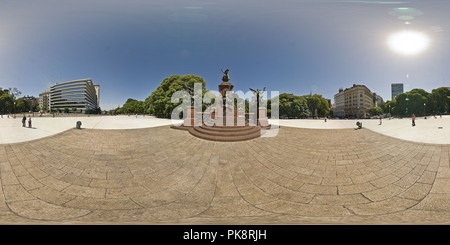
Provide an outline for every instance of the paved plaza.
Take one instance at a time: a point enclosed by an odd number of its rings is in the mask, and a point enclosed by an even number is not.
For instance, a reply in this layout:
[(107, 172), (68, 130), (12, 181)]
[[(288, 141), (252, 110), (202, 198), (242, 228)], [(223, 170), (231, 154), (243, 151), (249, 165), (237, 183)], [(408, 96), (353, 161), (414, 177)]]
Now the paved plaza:
[(383, 118), (380, 126), (380, 119), (345, 120), (324, 120), (300, 120), (292, 119), (284, 120), (280, 119), (278, 124), (284, 126), (318, 129), (332, 129), (355, 128), (358, 121), (363, 123), (363, 127), (382, 134), (400, 139), (417, 142), (436, 144), (450, 144), (450, 115), (443, 115), (445, 116), (430, 117), (430, 116), (425, 119), (421, 117), (416, 118), (416, 126), (412, 128), (412, 123), (411, 118), (407, 118), (399, 119), (397, 118), (389, 120), (388, 118)]
[[(22, 128), (19, 119), (0, 118), (2, 141), (0, 147), (0, 224), (281, 224), (450, 224), (450, 147), (449, 136), (450, 118), (445, 116), (441, 118), (418, 119), (414, 128), (410, 124), (410, 119), (384, 119), (381, 126), (378, 120), (363, 120), (363, 129), (356, 130), (355, 120), (282, 120), (277, 137), (263, 137), (247, 141), (229, 143), (208, 141), (194, 137), (186, 131), (171, 129), (169, 120), (148, 117), (118, 116), (114, 117), (52, 118), (32, 118), (34, 129)], [(73, 129), (77, 120), (83, 121), (83, 130)]]
[[(32, 127), (28, 129), (28, 120), (24, 129), (22, 126), (22, 115), (18, 114), (15, 119), (4, 115), (0, 120), (0, 144), (23, 142), (31, 140), (39, 139), (44, 137), (51, 136), (76, 127), (77, 120), (82, 122), (81, 128), (100, 129), (125, 129), (144, 128), (169, 125), (173, 122), (169, 119), (162, 119), (151, 116), (134, 115), (126, 116), (72, 116), (66, 117), (62, 116), (58, 116), (54, 118), (50, 116), (38, 117), (31, 117), (32, 121)], [(29, 117), (27, 113), (27, 121)]]
[[(173, 123), (182, 124), (181, 120), (175, 120), (156, 118), (152, 116), (147, 116), (137, 115), (124, 116), (58, 117), (32, 117), (32, 128), (24, 127), (21, 126), (21, 116), (18, 114), (16, 119), (4, 117), (0, 119), (0, 144), (24, 142), (50, 136), (75, 128), (77, 120), (82, 122), (81, 127), (89, 129), (132, 129), (156, 127), (160, 126), (169, 125)], [(400, 139), (417, 142), (437, 144), (450, 144), (450, 115), (445, 115), (441, 117), (416, 118), (416, 127), (411, 127), (411, 118), (399, 119), (383, 119), (381, 126), (378, 119), (348, 120), (315, 120), (291, 119), (269, 120), (270, 124), (275, 124), (283, 126), (316, 129), (349, 129), (356, 128), (356, 121), (362, 121), (363, 127), (382, 134)]]

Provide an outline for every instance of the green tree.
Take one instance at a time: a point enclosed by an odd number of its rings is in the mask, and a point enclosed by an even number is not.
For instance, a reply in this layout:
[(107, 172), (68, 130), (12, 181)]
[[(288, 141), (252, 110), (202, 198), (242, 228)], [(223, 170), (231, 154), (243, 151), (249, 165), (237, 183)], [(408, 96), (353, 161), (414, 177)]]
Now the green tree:
[(123, 114), (124, 113), (129, 113), (136, 114), (144, 113), (144, 103), (143, 101), (139, 101), (131, 98), (129, 98), (123, 106), (121, 110)]
[(329, 105), (326, 99), (322, 97), (322, 95), (315, 94), (313, 95), (306, 95), (302, 97), (306, 97), (308, 107), (311, 113), (312, 117), (320, 116), (321, 117), (328, 116), (330, 111), (329, 110)]
[(410, 115), (411, 109), (407, 107), (409, 107), (409, 99), (407, 93), (401, 93), (396, 96), (396, 106), (393, 111), (395, 115), (402, 116)]
[(424, 103), (426, 103), (426, 97), (424, 97), (420, 94), (419, 93), (409, 92), (408, 95), (409, 101), (410, 113), (413, 114), (413, 112), (416, 116), (419, 115), (423, 115), (424, 111)]
[(369, 109), (369, 112), (371, 116), (377, 116), (383, 114), (383, 109), (380, 107), (373, 107)]
[(431, 95), (429, 96), (430, 100), (430, 112), (432, 112), (436, 114), (449, 112), (450, 104), (450, 100), (449, 95), (450, 97), (450, 91), (449, 89), (445, 87), (440, 87), (442, 88), (433, 89)]
[(272, 101), (273, 100), (269, 99), (266, 101), (267, 107), (266, 106), (267, 110), (267, 116), (270, 117), (271, 117), (271, 109)]
[(411, 116), (412, 114), (419, 115), (423, 115), (425, 112), (425, 106), (429, 108), (433, 107), (434, 103), (430, 102), (431, 97), (429, 93), (422, 89), (412, 89), (414, 90), (397, 95), (395, 100), (395, 104), (394, 109), (391, 104), (391, 110), (393, 115), (404, 116)]
[(423, 97), (427, 97), (429, 94), (428, 92), (422, 89), (416, 88), (414, 90), (413, 88), (410, 92), (409, 90), (409, 93), (414, 94), (419, 94)]
[[(10, 88), (6, 91), (0, 91), (0, 113), (12, 113), (20, 111), (26, 111), (27, 101), (23, 99), (20, 99), (16, 100), (16, 98), (22, 93), (16, 88)], [(19, 107), (19, 111), (17, 108), (17, 103), (18, 103), (20, 102)], [(16, 107), (15, 105), (14, 103), (16, 103)]]
[(109, 111), (109, 113), (114, 115), (121, 114), (125, 114), (124, 110), (120, 107), (120, 106), (116, 108)]
[[(309, 116), (309, 112), (307, 104), (306, 98), (299, 96), (297, 96), (292, 94), (284, 93), (278, 96), (278, 100), (279, 114), (280, 118), (285, 118), (283, 117), (292, 118), (304, 118)], [(274, 101), (273, 103), (271, 99), (270, 102), (268, 100), (268, 109), (270, 109), (271, 111), (272, 103), (275, 107), (276, 105)]]
[(391, 101), (389, 100), (381, 104), (380, 107), (383, 111), (383, 113), (388, 114), (388, 113), (392, 115), (394, 114), (393, 112), (395, 109), (396, 104), (396, 100), (395, 99)]
[(13, 97), (15, 99), (22, 94), (21, 91), (20, 92), (17, 88), (13, 87), (15, 88), (9, 88), (9, 92)]
[(13, 96), (5, 92), (3, 92), (0, 97), (0, 113), (12, 113), (13, 111), (14, 101)]
[[(173, 75), (167, 78), (164, 78), (160, 85), (149, 97), (145, 99), (144, 104), (144, 109), (146, 113), (152, 114), (158, 117), (170, 118), (172, 112), (176, 107), (182, 103), (182, 101), (175, 103), (171, 102), (172, 95), (177, 91), (184, 91), (188, 92), (193, 99), (194, 91), (194, 84), (199, 82), (202, 86), (202, 92), (198, 94), (202, 96), (207, 92), (206, 87), (206, 83), (203, 78), (198, 76), (189, 74), (190, 75), (179, 76), (181, 75)], [(203, 110), (207, 106), (202, 105)], [(192, 106), (193, 100), (190, 103)]]
[(64, 113), (69, 113), (69, 108), (67, 107), (64, 108)]
[(29, 110), (29, 108), (28, 101), (22, 98), (19, 98), (15, 100), (16, 103), (15, 108), (16, 112), (28, 112)]

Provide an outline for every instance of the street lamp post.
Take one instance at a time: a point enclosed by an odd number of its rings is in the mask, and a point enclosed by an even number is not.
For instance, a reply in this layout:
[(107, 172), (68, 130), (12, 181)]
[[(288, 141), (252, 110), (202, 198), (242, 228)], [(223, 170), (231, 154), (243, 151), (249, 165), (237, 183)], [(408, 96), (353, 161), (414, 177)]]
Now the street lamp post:
[(409, 100), (409, 99), (407, 96), (406, 99), (405, 99), (407, 105), (406, 106), (406, 116), (408, 116), (408, 103), (407, 103)]
[(424, 103), (424, 119), (427, 119), (426, 112), (426, 103)]
[(14, 113), (13, 118), (15, 119), (16, 118), (15, 109), (16, 102), (12, 103), (14, 104)]

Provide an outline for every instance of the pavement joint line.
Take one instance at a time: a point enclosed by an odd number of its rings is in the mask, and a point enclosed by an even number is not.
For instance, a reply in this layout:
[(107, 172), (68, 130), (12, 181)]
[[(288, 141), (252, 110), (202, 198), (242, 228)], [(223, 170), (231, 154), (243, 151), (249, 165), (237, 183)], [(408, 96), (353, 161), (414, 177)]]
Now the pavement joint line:
[[(42, 171), (46, 174), (32, 173), (41, 178), (48, 177), (41, 183), (46, 187), (62, 193), (75, 184), (64, 178), (68, 173), (58, 172), (75, 160), (82, 171), (101, 171), (102, 163), (109, 163), (113, 157), (123, 159), (123, 145), (137, 146), (133, 152), (136, 156), (118, 164), (109, 165), (104, 174), (106, 179), (111, 171), (124, 171), (124, 166), (133, 173), (146, 164), (152, 168), (141, 169), (143, 179), (136, 178), (135, 183), (144, 189), (143, 198), (151, 193), (150, 201), (166, 200), (145, 209), (132, 195), (114, 199), (107, 195), (107, 188), (97, 197), (85, 198), (79, 193), (68, 199), (61, 205), (55, 205), (62, 199), (41, 199), (39, 192), (26, 192), (41, 202), (67, 208), (67, 210), (48, 210), (50, 217), (45, 214), (29, 213), (23, 205), (13, 206), (23, 219), (58, 220), (51, 213), (66, 212), (67, 217), (73, 217), (72, 209), (91, 211), (83, 217), (68, 218), (66, 222), (99, 222), (113, 220), (117, 222), (170, 222), (174, 220), (181, 222), (202, 217), (199, 213), (205, 214), (202, 219), (211, 222), (229, 218), (227, 214), (219, 211), (219, 207), (229, 209), (232, 220), (238, 221), (240, 216), (263, 220), (269, 214), (281, 214), (288, 219), (295, 217), (303, 220), (310, 216), (309, 222), (333, 222), (333, 217), (342, 217), (343, 213), (337, 209), (329, 210), (330, 207), (340, 207), (348, 211), (344, 220), (353, 222), (363, 217), (373, 221), (398, 222), (399, 215), (408, 222), (423, 222), (414, 218), (423, 211), (435, 211), (434, 215), (426, 220), (448, 223), (445, 213), (450, 213), (443, 205), (448, 195), (442, 188), (442, 180), (447, 180), (442, 163), (442, 152), (448, 156), (450, 146), (407, 142), (368, 130), (354, 131), (306, 129), (284, 126), (277, 137), (237, 143), (219, 143), (201, 140), (165, 127), (129, 130), (102, 130), (70, 131), (39, 141), (47, 146), (37, 151), (27, 151), (28, 142), (15, 144), (0, 145), (11, 164), (20, 164), (31, 174), (31, 168)], [(101, 145), (92, 149), (93, 157), (78, 161), (77, 155), (66, 149), (71, 144), (60, 144), (64, 140), (74, 140), (80, 141), (76, 148), (81, 150), (91, 148), (88, 143), (97, 143)], [(212, 199), (201, 205), (179, 201), (190, 195), (204, 196), (203, 189), (196, 189), (204, 179)], [(358, 156), (359, 150), (347, 145), (333, 147), (343, 139), (359, 144), (370, 157), (362, 161), (367, 155)], [(253, 187), (271, 199), (250, 202), (246, 197), (255, 195)], [(1, 178), (2, 199), (7, 205), (18, 203), (7, 199), (4, 192), (16, 189), (5, 190), (5, 180)], [(165, 184), (152, 187), (152, 191), (139, 180), (151, 179)], [(137, 218), (128, 217), (127, 210), (143, 209), (143, 217)], [(334, 203), (314, 202), (316, 197), (337, 198)], [(369, 203), (355, 204), (353, 192), (362, 196)], [(316, 137), (316, 142), (297, 140), (297, 136)], [(180, 195), (166, 197), (162, 196), (168, 190), (178, 191)], [(350, 171), (355, 164), (362, 164), (356, 170), (341, 176), (339, 171)], [(125, 188), (125, 177), (119, 175), (118, 181), (122, 184), (117, 190)], [(297, 167), (312, 170), (309, 174), (293, 171)], [(243, 178), (243, 184), (250, 189), (240, 189), (238, 179), (241, 174)], [(90, 215), (96, 210), (113, 210), (102, 212), (102, 217)], [(11, 200), (28, 197), (24, 194), (18, 196), (8, 194)], [(316, 146), (331, 147), (334, 151), (318, 150)], [(213, 154), (205, 155), (207, 159), (202, 160), (203, 151), (210, 149)], [(93, 178), (88, 178), (87, 190), (95, 190), (91, 185)], [(420, 189), (411, 189), (414, 183), (424, 183)], [(109, 141), (112, 136), (120, 139), (120, 144)], [(337, 159), (345, 160), (348, 165), (337, 165)], [(312, 195), (306, 199), (297, 199), (296, 195)], [(369, 172), (377, 178), (364, 180)], [(16, 177), (21, 172), (15, 168), (11, 171)], [(403, 195), (409, 190), (420, 192), (409, 195)], [(163, 211), (161, 214), (150, 215), (154, 210)], [(319, 181), (310, 183), (305, 190), (301, 187), (310, 181)], [(412, 151), (417, 154), (403, 161)], [(310, 177), (317, 178), (306, 182), (300, 180)], [(188, 188), (176, 189), (186, 182)], [(293, 185), (288, 181), (299, 181), (303, 183)], [(397, 193), (382, 193), (387, 190), (392, 190)], [(55, 184), (65, 188), (51, 188)], [(269, 222), (284, 223), (280, 219)], [(396, 147), (403, 149), (398, 155)], [(53, 181), (53, 177), (66, 183)], [(184, 147), (182, 152), (176, 150), (180, 147)], [(244, 209), (235, 209), (242, 204)], [(155, 162), (155, 157), (163, 160)], [(33, 163), (40, 158), (38, 165)], [(372, 141), (380, 145), (371, 145)], [(194, 168), (187, 172), (185, 168)], [(334, 193), (327, 187), (333, 187)], [(437, 180), (441, 181), (436, 187)], [(228, 155), (235, 152), (235, 156)]]

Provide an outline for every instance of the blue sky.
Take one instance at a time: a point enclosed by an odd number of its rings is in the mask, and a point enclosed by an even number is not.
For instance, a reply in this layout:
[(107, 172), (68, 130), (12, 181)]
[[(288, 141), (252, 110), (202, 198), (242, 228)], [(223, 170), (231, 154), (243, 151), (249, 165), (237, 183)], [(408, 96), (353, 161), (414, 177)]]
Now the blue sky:
[[(324, 0), (210, 0), (206, 1), (172, 0), (0, 0), (0, 88), (17, 87), (25, 95), (37, 95), (55, 83), (91, 77), (101, 88), (101, 108), (108, 110), (123, 104), (129, 97), (144, 101), (166, 76), (192, 74), (203, 77), (207, 83), (207, 89), (216, 90), (222, 76), (221, 69), (229, 68), (231, 81), (237, 90), (247, 92), (249, 88), (273, 90), (301, 95), (315, 93), (331, 99), (339, 88), (346, 88), (356, 84), (363, 84), (386, 100), (391, 98), (390, 84), (400, 82), (405, 84), (405, 89), (422, 88), (430, 92), (435, 88), (450, 85), (449, 17), (450, 1), (354, 1)], [(422, 54), (412, 57), (399, 55), (388, 48), (387, 41), (388, 35), (406, 29), (420, 31), (428, 36), (431, 41), (430, 47)], [(392, 11), (396, 8), (414, 9), (408, 24)]]

